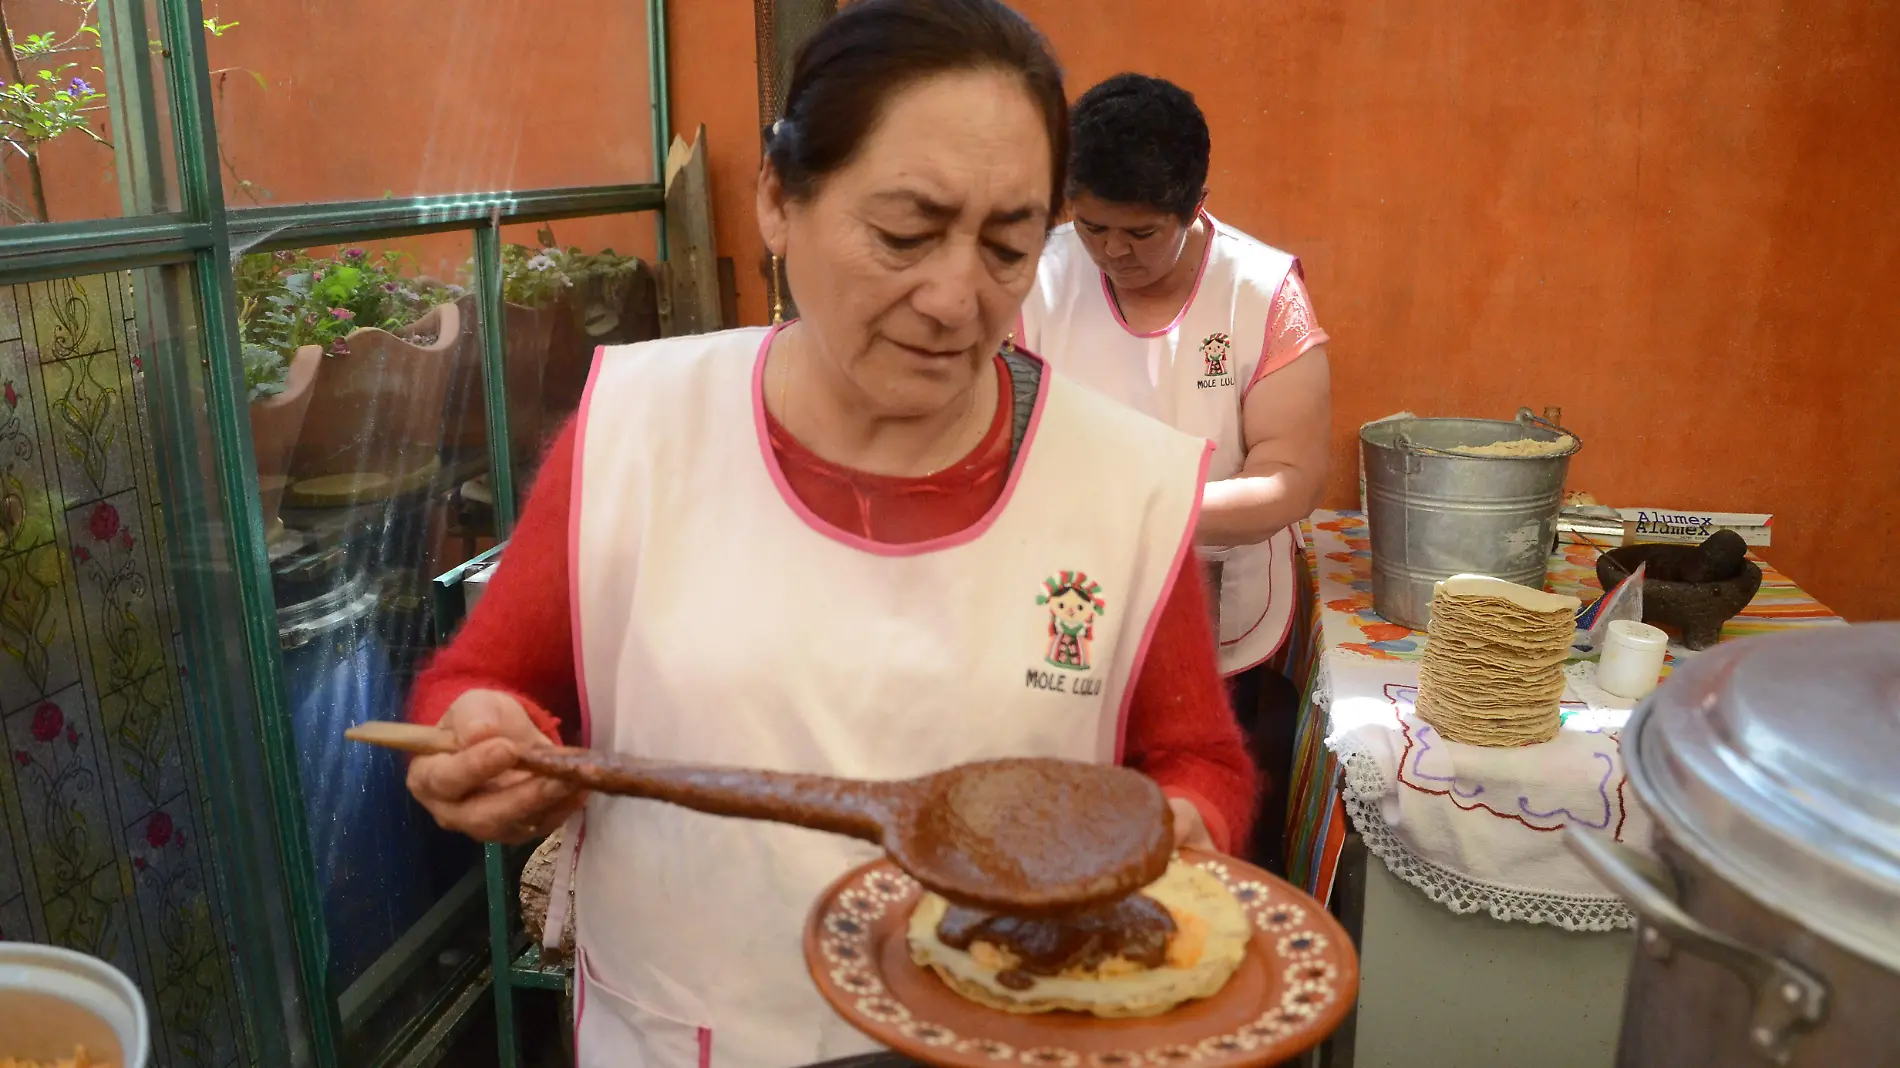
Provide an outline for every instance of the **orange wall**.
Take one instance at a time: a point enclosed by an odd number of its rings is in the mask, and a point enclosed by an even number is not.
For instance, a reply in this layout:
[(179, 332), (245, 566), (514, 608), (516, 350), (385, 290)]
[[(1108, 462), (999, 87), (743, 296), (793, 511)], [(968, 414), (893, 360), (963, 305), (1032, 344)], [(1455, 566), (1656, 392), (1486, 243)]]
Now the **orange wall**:
[[(235, 27), (208, 42), (227, 201), (235, 206), (274, 205), (412, 195), (644, 182), (654, 179), (644, 4), (619, 0), (483, 0), (479, 5), (444, 5), (438, 0), (219, 0), (204, 7)], [(47, 147), (45, 168), (51, 214), (57, 222), (120, 214), (112, 153), (74, 132)], [(554, 226), (561, 243), (652, 255), (652, 215), (631, 218), (565, 221)], [(16, 36), (53, 30), (66, 37), (77, 25), (74, 6), (64, 0), (0, 0)], [(402, 242), (429, 271), (451, 275), (472, 253), (469, 235), (455, 233)], [(97, 50), (65, 57), (95, 86), (104, 87)], [(16, 188), (24, 188), (24, 170), (11, 159), (5, 164)], [(533, 226), (509, 232), (508, 239), (533, 242)], [(102, 111), (94, 122), (109, 138), (112, 133)]]
[[(1502, 416), (1522, 405), (1558, 405), (1586, 443), (1570, 482), (1610, 502), (1775, 512), (1773, 561), (1851, 617), (1900, 616), (1900, 568), (1883, 561), (1884, 533), (1900, 530), (1900, 370), (1889, 339), (1900, 335), (1900, 175), (1887, 148), (1900, 138), (1900, 6), (1837, 1), (1738, 0), (1722, 5), (1672, 0), (1473, 5), (1441, 0), (1285, 0), (1272, 4), (1130, 0), (1016, 0), (1053, 37), (1077, 91), (1122, 68), (1163, 74), (1197, 91), (1214, 129), (1213, 209), (1228, 221), (1302, 255), (1336, 364), (1334, 505), (1353, 503), (1354, 427), (1391, 411)], [(221, 18), (242, 24), (210, 49), (226, 76), (219, 125), (236, 171), (286, 201), (637, 180), (651, 176), (642, 6), (621, 0), (484, 0), (480, 19), (427, 0), (219, 0)], [(707, 124), (720, 249), (737, 260), (743, 319), (763, 322), (766, 309), (752, 196), (758, 154), (753, 6), (746, 0), (672, 0), (669, 21), (674, 128)], [(60, 218), (116, 213), (108, 153), (73, 141), (48, 166)], [(558, 224), (562, 242), (648, 252), (651, 218)], [(19, 33), (71, 10), (53, 0), (4, 0)], [(445, 236), (414, 246), (443, 273), (467, 256), (466, 238)]]
[[(1196, 91), (1214, 132), (1211, 209), (1228, 221), (1302, 256), (1321, 319), (1333, 337), (1336, 409), (1332, 505), (1354, 503), (1356, 426), (1405, 407), (1426, 414), (1504, 417), (1521, 405), (1557, 405), (1586, 444), (1569, 481), (1610, 503), (1771, 512), (1778, 517), (1771, 559), (1826, 602), (1853, 618), (1900, 617), (1900, 571), (1885, 554), (1900, 515), (1900, 175), (1891, 150), (1900, 133), (1900, 6), (1837, 0), (1788, 5), (1776, 0), (1460, 4), (1445, 0), (1285, 0), (1272, 4), (1131, 0), (1016, 0), (1054, 39), (1076, 91), (1123, 68), (1166, 76)], [(757, 160), (751, 5), (741, 0), (673, 4), (674, 122), (711, 125), (722, 251), (741, 258), (742, 307), (751, 322), (763, 317), (750, 189)]]

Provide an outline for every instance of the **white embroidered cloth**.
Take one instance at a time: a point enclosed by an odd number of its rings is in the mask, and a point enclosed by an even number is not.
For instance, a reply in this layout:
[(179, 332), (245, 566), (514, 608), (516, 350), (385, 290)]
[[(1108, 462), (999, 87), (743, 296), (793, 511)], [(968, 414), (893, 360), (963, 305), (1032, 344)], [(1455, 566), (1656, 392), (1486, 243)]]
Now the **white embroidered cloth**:
[[(1369, 531), (1363, 514), (1322, 510), (1302, 525), (1316, 579), (1314, 712), (1326, 726), (1325, 742), (1344, 766), (1342, 801), (1356, 830), (1392, 872), (1458, 913), (1485, 911), (1500, 919), (1549, 923), (1572, 930), (1610, 930), (1630, 926), (1633, 917), (1565, 849), (1558, 829), (1568, 822), (1647, 852), (1650, 822), (1627, 788), (1619, 737), (1633, 704), (1594, 686), (1594, 663), (1570, 663), (1562, 732), (1549, 744), (1507, 749), (1468, 746), (1444, 741), (1411, 710), (1427, 635), (1384, 620), (1373, 609)], [(1844, 621), (1760, 559), (1764, 580), (1753, 602), (1723, 627), (1723, 641)], [(1592, 601), (1601, 594), (1593, 571), (1598, 549), (1567, 538), (1550, 557), (1546, 588)], [(1669, 663), (1692, 654), (1672, 645)]]
[(1322, 660), (1320, 694), (1330, 709), (1328, 744), (1345, 767), (1344, 806), (1369, 849), (1396, 875), (1458, 913), (1486, 911), (1499, 919), (1548, 923), (1571, 930), (1605, 931), (1631, 926), (1632, 914), (1563, 846), (1563, 826), (1571, 824), (1647, 852), (1650, 841), (1650, 819), (1628, 792), (1619, 736), (1632, 705), (1594, 687), (1594, 664), (1573, 664), (1563, 707), (1563, 727), (1555, 741), (1527, 747), (1493, 748), (1449, 742), (1413, 711), (1418, 665), (1381, 661), (1334, 649)]

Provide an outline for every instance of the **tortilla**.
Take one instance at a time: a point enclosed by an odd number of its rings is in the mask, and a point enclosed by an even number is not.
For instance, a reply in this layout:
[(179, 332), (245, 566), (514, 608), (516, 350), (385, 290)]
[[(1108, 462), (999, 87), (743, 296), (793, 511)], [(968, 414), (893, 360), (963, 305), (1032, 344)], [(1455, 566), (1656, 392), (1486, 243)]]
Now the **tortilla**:
[(1459, 575), (1436, 583), (1431, 609), (1430, 636), (1420, 668), (1420, 684), (1415, 706), (1417, 714), (1449, 741), (1486, 746), (1514, 746), (1551, 740), (1561, 727), (1559, 706), (1568, 681), (1561, 668), (1569, 656), (1578, 600), (1485, 576)]
[(1012, 962), (999, 958), (995, 947), (979, 941), (967, 952), (946, 945), (937, 933), (949, 904), (937, 894), (924, 894), (912, 914), (907, 933), (912, 960), (931, 969), (957, 994), (987, 1007), (1019, 1015), (1065, 1010), (1107, 1018), (1147, 1017), (1164, 1013), (1185, 1002), (1214, 995), (1226, 984), (1243, 960), (1252, 931), (1245, 910), (1223, 883), (1202, 869), (1176, 857), (1161, 878), (1140, 892), (1163, 905), (1175, 920), (1176, 930), (1168, 945), (1167, 962), (1160, 967), (1144, 969), (1116, 957), (1090, 973), (1037, 976), (1027, 990), (1015, 990), (997, 979)]

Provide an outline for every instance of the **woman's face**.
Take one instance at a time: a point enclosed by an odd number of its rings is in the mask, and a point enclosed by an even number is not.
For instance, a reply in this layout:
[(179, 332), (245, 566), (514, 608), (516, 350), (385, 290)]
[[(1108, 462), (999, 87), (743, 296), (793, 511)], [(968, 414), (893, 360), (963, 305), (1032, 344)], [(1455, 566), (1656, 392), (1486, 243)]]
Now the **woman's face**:
[(1119, 291), (1138, 291), (1164, 280), (1180, 261), (1191, 225), (1170, 212), (1147, 206), (1110, 202), (1078, 190), (1071, 198), (1071, 210), (1077, 233), (1090, 256)]
[(1050, 147), (1039, 111), (1018, 77), (1003, 72), (975, 71), (940, 75), (911, 84), (895, 94), (849, 164), (822, 179), (808, 201), (789, 201), (768, 167), (759, 187), (759, 217), (767, 246), (781, 256), (809, 342), (876, 415), (899, 418), (929, 415), (962, 395), (1013, 327), (1033, 277), (1049, 221)]

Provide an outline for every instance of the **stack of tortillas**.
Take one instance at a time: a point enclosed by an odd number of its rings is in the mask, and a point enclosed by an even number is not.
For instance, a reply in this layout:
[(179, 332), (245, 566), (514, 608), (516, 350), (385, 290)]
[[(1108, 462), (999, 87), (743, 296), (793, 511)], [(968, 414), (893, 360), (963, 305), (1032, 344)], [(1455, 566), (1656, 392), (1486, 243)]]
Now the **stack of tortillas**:
[(1421, 665), (1416, 712), (1446, 739), (1467, 744), (1504, 747), (1550, 741), (1560, 729), (1559, 709), (1566, 682), (1563, 666), (1569, 653), (1579, 601), (1486, 576), (1460, 575), (1436, 583), (1430, 609), (1429, 638)]

